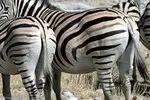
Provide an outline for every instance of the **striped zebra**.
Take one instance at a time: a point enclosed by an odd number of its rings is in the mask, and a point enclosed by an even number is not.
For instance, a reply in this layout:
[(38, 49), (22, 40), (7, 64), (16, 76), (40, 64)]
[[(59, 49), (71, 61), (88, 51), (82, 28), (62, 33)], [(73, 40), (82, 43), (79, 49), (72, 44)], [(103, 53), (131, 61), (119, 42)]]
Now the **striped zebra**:
[(150, 26), (149, 22), (150, 18), (150, 1), (146, 6), (145, 10), (140, 20), (139, 27), (140, 27), (141, 39), (143, 44), (149, 49), (150, 49), (150, 38), (148, 37), (150, 37), (149, 33), (150, 35), (150, 30), (149, 26)]
[[(31, 17), (21, 17), (14, 19), (6, 19), (9, 17), (5, 16), (5, 15), (0, 17), (0, 52), (0, 73), (7, 74), (15, 75), (16, 74), (20, 74), (22, 79), (22, 81), (29, 95), (30, 100), (39, 100), (40, 96), (40, 91), (37, 89), (43, 89), (44, 87), (45, 82), (45, 78), (48, 77), (46, 74), (50, 75), (52, 74), (49, 74), (51, 70), (50, 63), (52, 62), (55, 51), (56, 46), (54, 32), (48, 27), (50, 26), (41, 20), (42, 19)], [(49, 81), (50, 79), (51, 81), (52, 76), (49, 76)], [(49, 59), (49, 63), (47, 63), (48, 61)]]
[[(145, 47), (147, 47), (150, 51), (150, 2), (148, 2), (146, 6), (142, 16), (139, 23), (139, 27), (141, 39), (141, 41)], [(147, 88), (147, 93), (143, 94), (149, 96), (150, 96), (150, 87)]]
[[(57, 42), (56, 41), (57, 48), (56, 46), (56, 51), (52, 65), (54, 69), (54, 87), (53, 87), (56, 94), (57, 100), (61, 100), (60, 95), (60, 82), (61, 72), (65, 72), (74, 74), (89, 73), (87, 72), (97, 71), (98, 77), (102, 84), (105, 98), (105, 100), (111, 100), (114, 88), (114, 85), (112, 80), (111, 71), (113, 64), (117, 63), (119, 67), (123, 90), (126, 98), (126, 100), (129, 100), (130, 94), (130, 84), (128, 76), (128, 71), (132, 65), (133, 61), (133, 57), (135, 61), (136, 59), (138, 64), (137, 66), (141, 68), (142, 75), (145, 81), (149, 81), (149, 77), (148, 77), (146, 68), (142, 62), (142, 60), (139, 60), (140, 56), (137, 51), (138, 51), (139, 35), (135, 21), (125, 14), (120, 11), (114, 9), (108, 8), (98, 9), (100, 8), (88, 10), (81, 12), (68, 12), (53, 10), (51, 10), (49, 5), (46, 0), (10, 0), (12, 6), (14, 10), (12, 10), (14, 15), (13, 17), (27, 16), (35, 16), (40, 18), (48, 23), (55, 33)], [(50, 94), (49, 90), (47, 90), (46, 95)], [(13, 9), (10, 6), (7, 11), (9, 12), (9, 9)], [(45, 98), (50, 100), (50, 96)], [(46, 87), (48, 84), (46, 81)], [(135, 58), (134, 55), (134, 50), (135, 52)], [(9, 4), (5, 3), (5, 5)]]
[(128, 15), (133, 18), (136, 22), (137, 24), (139, 21), (141, 16), (139, 4), (138, 2), (135, 2), (135, 0), (129, 0), (126, 2), (120, 2), (116, 5), (112, 5), (114, 6), (111, 8), (116, 9), (117, 9)]
[[(150, 9), (150, 3), (148, 8), (148, 6), (148, 4), (145, 11), (142, 17), (141, 16), (140, 9), (141, 11), (140, 6), (141, 3), (140, 0), (128, 0), (127, 2), (123, 2), (118, 4), (114, 6), (113, 7), (113, 8), (118, 9), (125, 13), (126, 14), (127, 14), (132, 18), (134, 19), (132, 20), (135, 20), (139, 27), (140, 33), (140, 40), (144, 45), (146, 47), (149, 49), (150, 49), (149, 45), (150, 45), (148, 41), (148, 36), (145, 35), (147, 34), (149, 30), (147, 30), (148, 28), (148, 24), (149, 25), (147, 21), (149, 21), (145, 18), (147, 17), (148, 19), (149, 14), (148, 16), (148, 11), (147, 11), (148, 9), (149, 7)], [(135, 82), (131, 81), (131, 84), (133, 84), (133, 87), (130, 89), (132, 89), (132, 93), (144, 96), (148, 96), (149, 98), (150, 94), (150, 86), (148, 82), (148, 85), (144, 83), (140, 84), (138, 82), (134, 83)], [(133, 78), (137, 80), (138, 80), (137, 76), (136, 75), (135, 76), (136, 72), (133, 72)], [(118, 80), (115, 81), (118, 82)], [(146, 27), (147, 29), (145, 29)]]

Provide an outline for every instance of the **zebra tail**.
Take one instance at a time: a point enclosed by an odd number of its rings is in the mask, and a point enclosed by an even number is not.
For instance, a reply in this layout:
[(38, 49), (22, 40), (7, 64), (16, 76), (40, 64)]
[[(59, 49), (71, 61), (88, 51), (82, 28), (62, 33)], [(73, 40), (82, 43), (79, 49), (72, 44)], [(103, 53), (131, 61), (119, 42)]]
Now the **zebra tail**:
[[(131, 22), (130, 23), (128, 19), (129, 27), (129, 31), (131, 39), (132, 38), (135, 50), (134, 58), (133, 67), (134, 65), (133, 70), (133, 76), (132, 74), (133, 80), (131, 81), (132, 89), (132, 93), (135, 93), (141, 95), (145, 93), (146, 91), (147, 93), (147, 88), (150, 87), (150, 76), (145, 63), (144, 60), (144, 59), (141, 55), (140, 48), (141, 50), (139, 43), (140, 43), (139, 38), (139, 32), (137, 31), (138, 27), (137, 29), (132, 29), (136, 27), (132, 27), (135, 25), (133, 25), (134, 23), (133, 21)], [(143, 80), (142, 82), (142, 80), (138, 80), (138, 78), (137, 69), (140, 75)], [(137, 27), (136, 23), (135, 24)]]
[[(146, 96), (145, 94), (149, 93), (150, 83), (150, 74), (149, 76), (148, 71), (145, 64), (143, 59), (140, 55), (138, 50), (137, 49), (136, 47), (135, 50), (136, 48), (135, 53), (135, 55), (133, 65), (134, 66), (133, 69), (133, 75), (132, 73), (133, 80), (131, 80), (132, 89), (131, 87), (131, 89), (133, 94), (142, 95), (142, 96)], [(139, 76), (140, 73), (141, 78), (137, 77), (138, 76)], [(139, 74), (138, 73), (139, 71)], [(142, 81), (143, 80), (145, 81)]]
[(49, 28), (47, 23), (43, 23), (45, 24), (45, 28), (43, 28), (44, 34), (41, 34), (41, 40), (42, 44), (43, 48), (42, 46), (43, 52), (43, 56), (42, 54), (43, 58), (42, 59), (44, 68), (43, 71), (45, 79), (45, 88), (48, 88), (46, 89), (51, 90), (53, 82), (52, 81), (52, 76), (53, 78), (52, 73), (52, 69), (51, 65), (53, 58), (54, 52), (55, 54), (56, 44), (56, 37), (54, 36), (54, 32)]

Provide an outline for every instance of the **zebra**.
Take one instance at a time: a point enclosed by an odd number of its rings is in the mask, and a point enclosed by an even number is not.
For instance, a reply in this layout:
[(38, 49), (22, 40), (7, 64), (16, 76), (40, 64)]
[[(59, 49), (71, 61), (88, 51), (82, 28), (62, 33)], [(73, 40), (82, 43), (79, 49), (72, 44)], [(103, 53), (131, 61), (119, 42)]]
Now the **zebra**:
[[(53, 88), (56, 94), (57, 100), (60, 100), (60, 80), (61, 72), (66, 72), (74, 74), (75, 73), (86, 73), (97, 70), (98, 76), (102, 83), (104, 92), (105, 100), (112, 100), (112, 92), (114, 87), (111, 76), (111, 69), (114, 63), (118, 64), (120, 71), (121, 80), (123, 85), (122, 87), (126, 98), (126, 100), (129, 100), (130, 94), (130, 84), (128, 76), (128, 71), (132, 65), (133, 61), (133, 58), (140, 58), (141, 57), (137, 57), (138, 52), (135, 52), (135, 57), (134, 56), (134, 50), (138, 51), (139, 35), (137, 30), (138, 28), (134, 20), (133, 20), (127, 15), (118, 10), (113, 9), (109, 8), (100, 8), (92, 9), (81, 12), (68, 12), (53, 10), (51, 10), (47, 0), (10, 0), (13, 6), (14, 16), (12, 17), (29, 16), (34, 16), (38, 17), (47, 22), (50, 26), (50, 28), (54, 30), (56, 38), (56, 50), (52, 64), (54, 74), (53, 79), (54, 77), (53, 84), (54, 84)], [(136, 61), (140, 63), (138, 63), (138, 67), (142, 67), (140, 71), (144, 75), (142, 75), (145, 81), (149, 81), (149, 77), (148, 77), (146, 68), (142, 62)], [(50, 94), (48, 89), (46, 95)], [(46, 81), (45, 86), (49, 85)], [(9, 8), (12, 9), (9, 6), (8, 11), (9, 13)], [(51, 98), (49, 96), (47, 99)]]
[(147, 4), (143, 14), (140, 20), (139, 25), (141, 36), (141, 40), (144, 45), (149, 49), (150, 49), (150, 44), (149, 41), (150, 43), (149, 36), (149, 30), (150, 32), (149, 27), (150, 24), (149, 23), (150, 16), (149, 18), (150, 14), (150, 2), (147, 3), (149, 4)]
[[(143, 15), (142, 15), (138, 25), (139, 27), (140, 33), (141, 39), (140, 37), (141, 41), (146, 48), (150, 50), (150, 38), (149, 40), (150, 32), (150, 27), (149, 29), (150, 23), (149, 24), (150, 20), (150, 2), (148, 2), (143, 13)], [(147, 90), (148, 90), (147, 93), (143, 94), (149, 96), (150, 96), (150, 87), (148, 87)]]
[[(25, 88), (29, 95), (30, 100), (39, 100), (40, 98), (40, 92), (39, 90), (44, 88), (45, 80), (46, 76), (51, 81), (52, 76), (47, 76), (46, 74), (50, 75), (51, 69), (50, 65), (53, 59), (53, 56), (55, 52), (56, 44), (56, 39), (54, 35), (54, 32), (50, 29), (48, 24), (40, 19), (35, 17), (25, 16), (27, 17), (20, 17), (13, 19), (7, 19), (8, 17), (4, 15), (4, 16), (0, 17), (0, 45), (0, 73), (7, 74), (15, 75), (16, 74), (20, 74)], [(47, 60), (49, 60), (49, 64), (48, 62)]]
[(139, 22), (141, 15), (140, 10), (139, 3), (134, 1), (135, 0), (129, 0), (125, 2), (120, 2), (117, 4), (112, 6), (113, 9), (117, 9), (121, 11), (126, 14), (127, 14), (135, 20), (138, 25), (138, 21)]

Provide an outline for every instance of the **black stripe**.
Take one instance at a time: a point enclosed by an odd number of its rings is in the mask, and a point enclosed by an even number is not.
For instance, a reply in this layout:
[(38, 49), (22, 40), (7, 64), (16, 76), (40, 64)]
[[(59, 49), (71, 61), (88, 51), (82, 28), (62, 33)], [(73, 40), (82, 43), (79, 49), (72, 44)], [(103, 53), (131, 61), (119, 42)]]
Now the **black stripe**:
[(34, 84), (32, 85), (24, 88), (29, 89), (30, 89), (34, 87), (36, 85)]
[(17, 37), (22, 37), (23, 36), (28, 38), (31, 37), (39, 37), (37, 35), (27, 34), (15, 34), (4, 44), (6, 45), (11, 42), (11, 40)]
[(25, 63), (23, 62), (13, 62), (13, 64), (17, 65), (21, 65)]
[(149, 34), (145, 34), (145, 36), (150, 36), (150, 32)]
[(144, 17), (144, 21), (145, 20), (150, 18), (150, 15), (145, 15)]
[[(111, 80), (113, 78), (108, 77), (110, 78), (99, 77), (101, 81), (102, 80)], [(103, 84), (103, 81), (102, 82)]]
[[(55, 27), (51, 28), (55, 31), (56, 31), (58, 24), (59, 19), (63, 18), (64, 15), (65, 17), (65, 13), (63, 12), (61, 12), (60, 16), (57, 16), (57, 18), (55, 22), (56, 23), (50, 23), (55, 25)], [(65, 19), (65, 18), (64, 17), (64, 19)]]
[(16, 46), (23, 45), (29, 45), (33, 43), (21, 42), (16, 42), (18, 43), (14, 43), (9, 46), (6, 50), (6, 54), (8, 55), (9, 50), (14, 47)]
[(149, 29), (150, 29), (150, 25), (144, 25), (144, 29), (143, 27), (144, 30)]
[(22, 77), (23, 81), (24, 80), (31, 77), (32, 76), (25, 76), (27, 77)]
[[(108, 61), (106, 62), (97, 62), (94, 64), (103, 65), (112, 63), (112, 61)], [(98, 67), (98, 69), (99, 69), (99, 68)]]
[(54, 57), (52, 64), (53, 65), (59, 67), (63, 72), (63, 69), (61, 67), (61, 65), (60, 67), (57, 61), (56, 62), (56, 57)]
[(6, 61), (4, 59), (3, 53), (1, 52), (0, 52), (0, 58), (1, 56), (2, 60)]
[[(66, 25), (64, 25), (66, 26), (62, 28), (59, 33), (61, 34), (58, 34), (57, 39), (58, 43), (60, 39), (63, 34), (64, 32), (65, 34), (65, 30), (66, 31), (71, 27), (77, 23), (78, 23), (82, 20), (81, 19), (88, 15), (99, 12), (100, 11), (106, 11), (104, 10), (93, 10), (95, 11), (91, 11), (87, 12), (84, 14), (80, 16), (73, 20), (69, 20), (71, 21)], [(94, 20), (89, 21), (83, 25), (80, 31), (83, 30), (84, 30), (91, 26), (99, 23), (103, 21), (104, 21), (105, 18), (105, 21), (113, 20), (117, 18), (115, 17), (116, 18), (110, 17), (106, 18), (108, 17), (101, 17), (103, 18), (99, 18)], [(70, 18), (70, 16), (67, 18), (66, 18), (56, 26), (59, 26), (59, 24), (64, 23), (62, 22), (67, 21), (68, 23), (68, 18)], [(74, 16), (73, 14), (71, 17)]]
[[(0, 32), (4, 31), (3, 33), (0, 34), (1, 37), (4, 33), (5, 34), (5, 31), (6, 33), (5, 29), (6, 30), (8, 27), (8, 25), (5, 25), (4, 27), (0, 29)], [(3, 25), (2, 24), (2, 26), (3, 26)], [(1, 27), (1, 26), (0, 25), (0, 27)]]
[(104, 50), (112, 49), (119, 46), (120, 45), (122, 44), (115, 44), (117, 45), (113, 45), (105, 46), (96, 47), (89, 49), (86, 53), (87, 55), (95, 51)]
[[(35, 8), (37, 4), (38, 0), (34, 0), (35, 1), (33, 5), (28, 9), (28, 11), (27, 15), (32, 15)], [(32, 0), (32, 1), (33, 1), (33, 0)]]
[(94, 41), (101, 40), (110, 36), (116, 35), (122, 33), (126, 31), (127, 30), (116, 30), (114, 31), (108, 32), (103, 34), (91, 37), (85, 41), (81, 44), (77, 46), (77, 47), (72, 49), (72, 53), (75, 60), (76, 60), (76, 53), (77, 49), (79, 49), (83, 47), (89, 43), (93, 42)]
[(32, 79), (31, 81), (30, 81), (22, 84), (30, 84), (34, 81)]
[[(19, 8), (20, 0), (18, 0), (17, 1), (16, 3), (16, 0), (15, 0), (14, 0), (14, 4), (18, 3), (17, 4), (17, 8), (18, 6)], [(24, 1), (22, 0), (20, 1)]]
[[(44, 2), (42, 2), (42, 3), (38, 8), (33, 16), (38, 16), (36, 15), (40, 12), (38, 11), (42, 11), (41, 10), (44, 6)], [(46, 6), (46, 8), (47, 8), (47, 7)]]
[(45, 22), (49, 22), (51, 19), (58, 11), (54, 11), (49, 14), (51, 15), (47, 17), (50, 17), (46, 20), (47, 19), (43, 19), (47, 21)]
[[(26, 11), (27, 11), (27, 9), (29, 6), (30, 2), (32, 2), (32, 0), (28, 0), (28, 1), (25, 5), (22, 11), (21, 17), (22, 16), (24, 16)], [(20, 7), (21, 7), (21, 6), (20, 5)]]
[[(50, 20), (51, 20), (50, 28), (52, 25), (53, 25), (55, 20), (60, 13), (61, 15), (61, 12), (59, 11), (54, 11), (56, 12), (52, 11), (55, 13), (49, 14), (52, 16), (48, 16), (50, 17), (46, 20), (46, 22), (50, 22)], [(50, 19), (54, 18), (53, 20)], [(56, 14), (56, 15), (55, 16), (55, 14)], [(53, 18), (53, 16), (54, 16), (54, 17)]]
[[(9, 37), (10, 33), (7, 33), (5, 37), (1, 39), (0, 40), (0, 44), (3, 42)], [(5, 33), (5, 32), (4, 31), (4, 33)]]
[(29, 71), (27, 70), (21, 70), (18, 72), (23, 73)]
[(22, 57), (28, 55), (26, 54), (14, 54), (10, 56), (10, 58), (15, 57)]
[(135, 10), (131, 10), (133, 11), (128, 11), (128, 13), (133, 13), (133, 12), (139, 15), (140, 16), (141, 15), (139, 11)]
[(38, 91), (37, 88), (34, 88), (30, 90), (33, 94), (34, 93)]
[[(123, 8), (125, 8), (126, 4), (127, 3), (123, 3)], [(123, 12), (126, 12), (124, 10), (126, 9), (123, 9)]]
[(11, 33), (13, 30), (21, 28), (26, 28), (35, 27), (39, 29), (39, 27), (37, 25), (33, 24), (18, 24), (20, 25), (16, 25), (12, 27), (10, 27), (12, 28), (8, 30), (8, 33)]
[[(99, 83), (109, 84), (114, 84), (114, 82), (101, 82)], [(114, 86), (115, 85), (113, 85), (113, 86)]]
[(116, 55), (114, 54), (105, 54), (107, 55), (96, 56), (92, 56), (92, 58), (97, 59), (105, 58), (108, 57)]
[(96, 68), (99, 70), (105, 70), (106, 71), (111, 69), (111, 67), (109, 68)]
[[(45, 16), (45, 12), (47, 12), (47, 8), (44, 8), (39, 15), (39, 17), (43, 19), (43, 16)], [(37, 14), (39, 12), (38, 10)]]
[(50, 40), (52, 40), (56, 45), (56, 41), (54, 39), (50, 38)]
[[(64, 14), (62, 16), (64, 19), (58, 23), (57, 23), (56, 30), (58, 26), (60, 26), (63, 22), (68, 21), (68, 19), (76, 15), (79, 15), (80, 13), (72, 13), (70, 14), (70, 13), (66, 13), (64, 12)], [(71, 20), (70, 24), (72, 21), (74, 21), (74, 20)], [(59, 20), (57, 22), (58, 22)], [(81, 17), (81, 16), (80, 17)], [(76, 19), (75, 19), (76, 20)], [(54, 30), (55, 31), (55, 30)]]
[[(56, 38), (58, 39), (55, 39), (59, 42), (61, 37), (63, 34), (64, 32), (65, 34), (65, 30), (66, 31), (71, 27), (77, 23), (79, 23), (84, 16), (85, 15), (81, 16), (75, 19), (70, 21), (70, 23), (69, 23), (62, 28), (59, 32), (59, 33)], [(65, 20), (67, 20), (66, 18)], [(59, 26), (58, 24), (57, 26)], [(56, 28), (57, 30), (57, 27)], [(55, 33), (55, 30), (54, 31)]]
[(112, 73), (110, 72), (106, 73), (98, 73), (96, 74), (101, 76), (102, 75), (108, 75)]
[[(95, 19), (91, 21), (86, 22), (81, 28), (79, 31), (73, 34), (72, 34), (64, 39), (64, 41), (61, 46), (61, 51), (62, 55), (66, 62), (67, 62), (72, 65), (71, 63), (66, 56), (66, 51), (65, 53), (67, 43), (72, 39), (77, 36), (81, 34), (83, 32), (88, 28), (93, 25), (98, 24), (98, 23), (107, 21), (114, 20), (119, 17), (103, 17), (101, 18)], [(57, 36), (57, 42), (59, 42), (60, 36)], [(56, 53), (57, 58), (58, 56), (58, 54)], [(61, 35), (63, 32), (61, 33), (60, 31)], [(123, 32), (125, 31), (124, 29)], [(117, 33), (112, 33), (115, 34)], [(100, 37), (99, 39), (101, 39)]]
[[(52, 28), (52, 25), (56, 25), (56, 21), (58, 21), (58, 19), (57, 19), (59, 16), (60, 15), (64, 12), (57, 12), (57, 16), (56, 14), (55, 16), (51, 22), (50, 26), (53, 30), (54, 26)], [(49, 20), (46, 21), (49, 22), (50, 18)]]
[(26, 54), (14, 54), (10, 56), (10, 58), (15, 57), (22, 57), (28, 55)]
[[(19, 2), (20, 2), (20, 6), (18, 12), (19, 15), (21, 12), (21, 10), (23, 7), (24, 0), (21, 0), (21, 3), (20, 1), (16, 1), (18, 2), (17, 6), (18, 4), (17, 8), (19, 6)], [(16, 0), (14, 0), (14, 1), (15, 1)]]
[(44, 82), (37, 85), (40, 85), (38, 86), (42, 85), (42, 87), (45, 83)]

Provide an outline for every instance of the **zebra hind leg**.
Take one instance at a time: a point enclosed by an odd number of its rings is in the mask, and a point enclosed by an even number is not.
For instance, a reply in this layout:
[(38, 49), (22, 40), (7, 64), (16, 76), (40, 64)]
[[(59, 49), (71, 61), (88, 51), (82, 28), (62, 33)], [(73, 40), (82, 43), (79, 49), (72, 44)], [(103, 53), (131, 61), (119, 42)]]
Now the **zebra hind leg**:
[(133, 65), (134, 55), (134, 48), (131, 40), (130, 43), (127, 47), (125, 51), (122, 56), (121, 56), (117, 62), (117, 65), (119, 70), (119, 74), (121, 81), (121, 85), (122, 85), (121, 87), (123, 92), (125, 96), (125, 100), (130, 100), (131, 94), (131, 87), (129, 72)]
[(59, 100), (61, 100), (61, 72), (54, 68), (53, 69), (53, 89), (56, 95), (56, 99)]
[(114, 64), (114, 62), (112, 61), (107, 61), (109, 60), (107, 59), (112, 60), (111, 58), (109, 59), (110, 58), (104, 59), (100, 57), (102, 56), (97, 56), (98, 54), (97, 55), (92, 57), (94, 62), (95, 68), (96, 68), (99, 81), (102, 86), (103, 91), (104, 95), (104, 100), (113, 100), (113, 96), (115, 88), (114, 85), (112, 78), (111, 71), (112, 67)]
[(104, 95), (104, 100), (114, 100), (112, 99), (114, 92), (115, 89), (114, 84), (112, 80), (111, 69), (109, 71), (107, 68), (107, 72), (105, 69), (103, 70), (100, 68), (99, 67), (97, 72), (99, 80), (102, 85), (102, 87)]
[(6, 100), (11, 100), (11, 96), (10, 85), (10, 75), (2, 74), (2, 78), (3, 86), (3, 95), (5, 99)]

